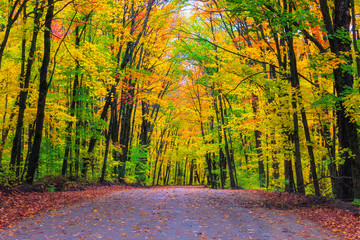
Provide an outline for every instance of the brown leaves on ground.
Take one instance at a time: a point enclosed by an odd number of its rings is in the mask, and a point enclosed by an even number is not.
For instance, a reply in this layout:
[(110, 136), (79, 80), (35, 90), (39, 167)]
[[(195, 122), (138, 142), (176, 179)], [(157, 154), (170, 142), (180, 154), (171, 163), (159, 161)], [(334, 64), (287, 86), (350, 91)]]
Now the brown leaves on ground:
[(14, 189), (0, 189), (0, 229), (9, 226), (22, 218), (32, 217), (32, 216), (51, 210), (55, 210), (64, 206), (67, 204), (77, 203), (116, 191), (133, 189), (135, 187), (125, 186), (114, 185), (110, 186), (99, 186), (87, 187), (82, 191), (52, 192), (25, 192)]
[[(360, 209), (355, 207), (350, 204), (336, 200), (328, 200), (322, 197), (306, 196), (290, 193), (271, 192), (258, 190), (239, 190), (247, 192), (238, 196), (237, 191), (233, 192), (237, 199), (239, 206), (250, 208), (264, 207), (267, 208), (289, 210), (294, 211), (309, 219), (313, 220), (321, 226), (331, 230), (335, 234), (343, 234), (347, 239), (356, 240), (360, 240)], [(104, 186), (88, 187), (82, 191), (54, 192), (25, 192), (16, 190), (6, 191), (6, 189), (0, 189), (0, 229), (9, 226), (22, 218), (30, 217), (43, 212), (60, 208), (67, 204), (76, 203), (117, 191), (134, 189), (135, 187), (114, 185), (112, 186)], [(200, 237), (206, 237), (204, 234)], [(228, 218), (225, 214), (223, 217)]]
[(348, 203), (337, 200), (328, 200), (323, 197), (318, 197), (311, 195), (306, 196), (292, 193), (277, 193), (265, 191), (253, 191), (258, 193), (262, 197), (263, 205), (264, 207), (286, 209), (293, 210), (307, 218), (312, 220), (321, 226), (330, 230), (335, 233), (344, 234), (348, 240), (360, 240), (360, 209)]

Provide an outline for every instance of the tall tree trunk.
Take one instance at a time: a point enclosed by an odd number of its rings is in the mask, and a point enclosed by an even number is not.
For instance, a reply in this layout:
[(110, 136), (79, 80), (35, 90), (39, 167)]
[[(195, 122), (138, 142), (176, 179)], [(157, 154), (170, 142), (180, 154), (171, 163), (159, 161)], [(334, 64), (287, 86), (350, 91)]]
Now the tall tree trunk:
[[(295, 91), (292, 96), (292, 106), (293, 114), (292, 112), (293, 122), (293, 132), (292, 132), (294, 144), (295, 169), (297, 184), (297, 189), (300, 194), (305, 194), (305, 188), (302, 167), (301, 156), (300, 145), (299, 132), (299, 128), (297, 108), (297, 104), (298, 96), (300, 89), (298, 74), (297, 69), (296, 58), (293, 41), (293, 38), (291, 37), (287, 37), (288, 51), (289, 56), (290, 72), (290, 79), (291, 85)], [(286, 32), (290, 33), (292, 30), (288, 28)]]
[(48, 73), (48, 69), (50, 61), (51, 49), (51, 26), (54, 14), (54, 0), (48, 0), (48, 6), (47, 13), (45, 19), (44, 42), (44, 52), (42, 65), (40, 71), (40, 78), (39, 93), (36, 118), (35, 124), (36, 124), (34, 141), (29, 158), (28, 169), (26, 180), (28, 183), (32, 184), (34, 179), (35, 173), (38, 166), (42, 136), (43, 127), (45, 112), (45, 106), (48, 87), (47, 77)]
[(142, 184), (145, 183), (147, 174), (146, 168), (148, 148), (150, 143), (150, 138), (151, 124), (148, 118), (149, 118), (149, 105), (144, 99), (141, 104), (142, 110), (142, 119), (140, 133), (140, 143), (142, 154), (141, 158), (139, 162), (135, 168), (135, 174), (138, 182)]
[[(80, 62), (76, 58), (75, 63), (75, 73), (72, 91), (72, 97), (70, 105), (70, 114), (73, 118), (75, 115), (78, 94), (79, 82), (79, 78)], [(67, 130), (66, 145), (64, 158), (63, 160), (62, 175), (65, 176), (66, 174), (67, 167), (70, 154), (72, 146), (72, 130), (73, 122), (68, 120), (67, 125)], [(78, 49), (80, 44), (80, 37), (79, 26), (76, 26), (75, 31), (75, 48)], [(79, 148), (81, 146), (75, 146)], [(77, 161), (79, 160), (77, 157)], [(77, 167), (78, 169), (78, 165), (77, 163)], [(76, 176), (78, 173), (77, 171)]]
[[(350, 51), (351, 53), (351, 41), (348, 34), (350, 29), (351, 16), (350, 15), (350, 0), (335, 0), (334, 4), (333, 21), (331, 19), (327, 2), (327, 0), (319, 0), (324, 23), (327, 32), (334, 37), (329, 38), (330, 48), (332, 53), (341, 58), (346, 59), (347, 62), (342, 64), (333, 70), (337, 95), (341, 97), (336, 111), (339, 143), (339, 147), (342, 151), (341, 157), (344, 161), (344, 164), (339, 165), (339, 176), (341, 179), (339, 182), (341, 193), (336, 197), (345, 200), (351, 200), (355, 198), (360, 198), (360, 154), (358, 134), (357, 131), (358, 127), (356, 122), (351, 121), (350, 116), (347, 116), (343, 98), (347, 95), (348, 89), (353, 87), (353, 75), (345, 68), (351, 65), (352, 61)], [(347, 36), (343, 36), (345, 32)]]
[(23, 126), (27, 99), (28, 94), (28, 90), (30, 82), (32, 67), (34, 60), (36, 48), (37, 39), (40, 27), (40, 19), (43, 13), (43, 7), (37, 0), (34, 9), (34, 26), (31, 43), (28, 56), (26, 69), (25, 75), (20, 75), (20, 87), (21, 89), (18, 102), (19, 107), (15, 133), (13, 140), (13, 144), (11, 153), (10, 166), (15, 166), (16, 160), (20, 154), (21, 138), (21, 134)]
[(218, 142), (219, 148), (219, 159), (220, 179), (220, 187), (223, 188), (225, 187), (225, 183), (227, 175), (226, 172), (226, 158), (223, 151), (222, 145), (222, 141), (223, 137), (222, 138), (221, 124), (220, 113), (218, 105), (218, 101), (216, 96), (214, 96), (213, 103), (216, 115), (216, 117), (218, 125), (217, 130), (218, 134), (218, 138), (219, 144)]
[(129, 142), (130, 138), (131, 122), (132, 113), (133, 109), (134, 89), (135, 85), (130, 78), (125, 86), (129, 86), (128, 90), (122, 92), (121, 97), (121, 123), (119, 139), (121, 150), (119, 154), (119, 159), (120, 163), (118, 175), (119, 182), (123, 182), (125, 177), (125, 167), (128, 160)]
[(231, 161), (231, 156), (228, 142), (227, 133), (225, 126), (225, 122), (224, 111), (223, 106), (222, 99), (221, 95), (218, 96), (219, 104), (219, 108), (221, 119), (223, 133), (225, 146), (226, 157), (228, 166), (230, 182), (230, 187), (235, 189), (236, 185), (234, 177), (234, 167)]
[(355, 59), (357, 72), (357, 78), (359, 78), (360, 76), (360, 60), (359, 55), (358, 57), (359, 51), (357, 42), (356, 31), (357, 31), (356, 27), (356, 22), (355, 5), (354, 0), (351, 0), (351, 8), (352, 24), (352, 28), (351, 26), (352, 32), (352, 37), (354, 49), (354, 51), (356, 55)]

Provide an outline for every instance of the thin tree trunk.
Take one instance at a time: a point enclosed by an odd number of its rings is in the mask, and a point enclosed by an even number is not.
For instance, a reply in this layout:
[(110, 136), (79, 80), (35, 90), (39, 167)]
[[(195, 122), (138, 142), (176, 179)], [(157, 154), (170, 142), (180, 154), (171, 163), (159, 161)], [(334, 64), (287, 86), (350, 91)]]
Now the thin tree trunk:
[[(287, 37), (288, 51), (289, 55), (290, 73), (290, 78), (291, 86), (294, 88), (295, 92), (292, 96), (292, 103), (293, 115), (292, 113), (293, 121), (293, 138), (295, 149), (294, 148), (295, 164), (295, 168), (297, 183), (297, 189), (300, 194), (305, 194), (305, 188), (303, 174), (302, 170), (301, 153), (300, 149), (299, 128), (297, 108), (297, 101), (300, 88), (297, 69), (296, 58), (293, 41), (293, 38), (291, 37)], [(291, 29), (287, 29), (286, 32), (291, 32)]]
[[(293, 151), (292, 147), (288, 146), (284, 149), (284, 155), (285, 159), (284, 160), (284, 166), (285, 186), (285, 191), (288, 192), (294, 192), (295, 190), (295, 184), (292, 165), (292, 160), (291, 151)], [(290, 139), (292, 138), (292, 135), (291, 134), (286, 132), (287, 133), (285, 133), (288, 138), (288, 145), (294, 140)]]
[(304, 126), (305, 137), (307, 142), (307, 146), (310, 159), (310, 171), (312, 176), (315, 193), (316, 196), (320, 196), (320, 189), (318, 180), (317, 175), (315, 160), (314, 152), (313, 151), (313, 147), (308, 124), (305, 110), (302, 106), (300, 111), (302, 118), (303, 128)]
[(189, 181), (189, 185), (193, 185), (193, 181), (194, 167), (194, 159), (192, 159), (190, 163), (190, 172)]
[(351, 0), (351, 7), (352, 25), (352, 37), (354, 49), (354, 51), (356, 55), (355, 59), (357, 71), (357, 78), (359, 78), (360, 76), (360, 60), (359, 55), (358, 57), (359, 51), (357, 42), (356, 31), (356, 22), (355, 5), (354, 0)]
[(233, 172), (234, 170), (234, 166), (232, 165), (230, 151), (228, 143), (227, 134), (225, 126), (225, 122), (223, 108), (222, 100), (220, 95), (218, 96), (219, 102), (219, 107), (223, 132), (225, 146), (225, 150), (228, 167), (229, 173), (230, 182), (230, 186), (231, 188), (235, 188), (236, 186)]
[(107, 135), (106, 133), (106, 144), (104, 156), (103, 164), (101, 173), (100, 182), (104, 182), (105, 180), (107, 164), (108, 152), (109, 152), (110, 138), (111, 133), (109, 128)]
[[(70, 114), (73, 118), (75, 116), (76, 108), (76, 106), (78, 102), (77, 97), (78, 99), (79, 89), (79, 78), (80, 62), (76, 58), (75, 63), (75, 73), (72, 91), (72, 97), (70, 107)], [(67, 131), (66, 144), (65, 153), (63, 161), (62, 174), (64, 176), (66, 175), (66, 171), (70, 154), (72, 150), (72, 130), (73, 122), (68, 120), (67, 125)], [(76, 26), (75, 31), (75, 48), (78, 49), (80, 44), (80, 40), (81, 36), (79, 30), (80, 26)], [(77, 162), (77, 171), (79, 167), (78, 158), (78, 156), (76, 160)], [(77, 145), (76, 148), (80, 148), (80, 145)], [(76, 172), (76, 177), (78, 174), (78, 172)], [(79, 152), (79, 149), (75, 150)]]
[[(258, 167), (259, 179), (260, 187), (264, 187), (265, 179), (265, 172), (264, 163), (262, 158), (261, 139), (261, 133), (259, 130), (255, 130), (255, 139), (256, 149), (258, 157)], [(254, 94), (252, 94), (252, 106), (255, 117), (256, 118), (258, 110), (258, 96)]]
[(220, 187), (223, 188), (225, 187), (226, 175), (226, 158), (225, 156), (221, 144), (222, 146), (222, 138), (221, 123), (219, 110), (217, 101), (217, 97), (215, 95), (213, 102), (216, 115), (216, 117), (218, 125), (218, 129), (219, 147), (219, 161), (220, 177), (221, 181), (220, 182)]

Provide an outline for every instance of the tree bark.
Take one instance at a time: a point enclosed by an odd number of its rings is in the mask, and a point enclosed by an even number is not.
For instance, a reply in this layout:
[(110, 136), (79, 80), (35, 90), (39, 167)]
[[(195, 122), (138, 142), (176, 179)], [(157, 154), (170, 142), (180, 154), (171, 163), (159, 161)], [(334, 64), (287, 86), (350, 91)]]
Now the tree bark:
[[(79, 83), (79, 77), (80, 63), (76, 58), (75, 63), (75, 73), (72, 91), (72, 97), (70, 105), (70, 114), (73, 118), (75, 115), (76, 107), (78, 100), (77, 102)], [(66, 174), (66, 172), (69, 158), (72, 146), (72, 128), (73, 124), (70, 120), (67, 123), (67, 130), (66, 145), (64, 157), (63, 161), (62, 174), (64, 177)], [(76, 26), (75, 31), (75, 48), (78, 49), (80, 44), (80, 39), (79, 26)], [(78, 174), (78, 172), (76, 172), (76, 177)], [(75, 146), (78, 148), (81, 146)]]
[(225, 146), (226, 157), (228, 166), (230, 182), (230, 187), (235, 189), (236, 185), (234, 177), (234, 167), (231, 161), (231, 156), (228, 142), (226, 129), (225, 126), (225, 121), (223, 108), (222, 99), (221, 95), (218, 96), (219, 104), (219, 108), (221, 119), (223, 133)]
[(351, 6), (352, 24), (352, 37), (354, 49), (354, 51), (356, 55), (355, 59), (357, 72), (357, 76), (359, 79), (360, 75), (360, 60), (359, 55), (358, 57), (359, 51), (357, 42), (356, 31), (357, 31), (356, 27), (356, 22), (355, 5), (354, 0), (351, 0)]
[(48, 0), (48, 6), (47, 13), (45, 19), (44, 42), (44, 52), (42, 64), (40, 71), (40, 78), (39, 93), (36, 118), (35, 124), (36, 124), (34, 141), (29, 158), (28, 169), (27, 173), (26, 178), (27, 183), (32, 184), (34, 179), (35, 173), (38, 166), (42, 136), (43, 126), (45, 113), (46, 95), (47, 97), (48, 85), (47, 78), (51, 52), (51, 26), (54, 14), (54, 0)]
[(20, 84), (21, 92), (20, 90), (18, 105), (19, 107), (15, 133), (13, 140), (13, 144), (11, 154), (10, 167), (15, 166), (16, 160), (20, 154), (21, 138), (21, 134), (24, 122), (24, 118), (25, 114), (26, 104), (32, 69), (32, 67), (34, 60), (36, 48), (37, 39), (40, 27), (40, 19), (43, 13), (43, 8), (37, 0), (34, 9), (34, 26), (31, 43), (28, 56), (26, 68), (26, 72), (23, 72), (23, 75), (20, 75)]
[(356, 123), (351, 121), (350, 117), (347, 116), (343, 98), (348, 94), (348, 89), (353, 89), (353, 75), (347, 70), (343, 68), (352, 64), (351, 53), (351, 41), (349, 37), (350, 24), (351, 20), (350, 11), (350, 0), (335, 0), (334, 4), (335, 8), (333, 14), (334, 16), (333, 21), (330, 16), (327, 0), (320, 0), (320, 5), (326, 30), (331, 37), (329, 37), (330, 49), (337, 57), (345, 59), (346, 63), (340, 64), (340, 67), (334, 69), (335, 88), (338, 96), (341, 97), (336, 111), (339, 143), (339, 147), (342, 151), (341, 157), (345, 163), (339, 166), (339, 176), (341, 180), (339, 182), (339, 188), (341, 191), (337, 197), (341, 199), (350, 201), (356, 198), (360, 198), (360, 154), (358, 134), (357, 131), (358, 127)]
[[(256, 149), (258, 157), (258, 167), (259, 179), (260, 187), (264, 187), (265, 181), (265, 172), (264, 163), (262, 159), (262, 155), (261, 142), (260, 137), (261, 139), (261, 133), (260, 131), (256, 129), (254, 133), (255, 133), (255, 139)], [(258, 96), (254, 94), (252, 94), (252, 106), (255, 117), (255, 119), (257, 118), (258, 104)]]
[[(295, 169), (297, 184), (297, 189), (300, 194), (305, 194), (305, 188), (303, 174), (302, 170), (301, 153), (300, 148), (299, 129), (297, 104), (298, 96), (300, 88), (297, 69), (296, 58), (293, 41), (293, 39), (290, 35), (287, 39), (290, 70), (290, 79), (291, 85), (295, 91), (292, 95), (292, 101), (291, 99), (293, 114), (292, 112), (293, 122), (293, 130), (292, 135), (295, 148), (294, 150), (295, 164)], [(287, 28), (286, 31), (287, 33), (291, 33), (291, 29)]]
[(311, 137), (306, 115), (305, 109), (302, 106), (300, 112), (301, 112), (301, 116), (305, 134), (305, 136), (307, 143), (307, 147), (310, 159), (310, 171), (312, 176), (315, 193), (316, 196), (320, 196), (320, 189), (317, 175), (315, 159)]

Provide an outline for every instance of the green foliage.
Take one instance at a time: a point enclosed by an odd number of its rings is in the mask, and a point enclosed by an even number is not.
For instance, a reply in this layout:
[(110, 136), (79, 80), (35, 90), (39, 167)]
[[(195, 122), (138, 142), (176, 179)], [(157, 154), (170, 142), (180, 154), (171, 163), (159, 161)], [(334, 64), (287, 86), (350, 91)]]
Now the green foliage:
[(148, 150), (147, 148), (139, 144), (139, 145), (134, 146), (131, 150), (130, 158), (131, 160), (127, 165), (127, 167), (131, 170), (131, 174), (128, 174), (128, 179), (129, 177), (130, 182), (134, 182), (142, 184), (146, 184), (147, 180), (148, 171), (150, 170), (148, 162), (149, 155)]
[(0, 172), (0, 185), (7, 187), (15, 187), (19, 185), (20, 183), (19, 179), (17, 177), (15, 172), (8, 167), (3, 167)]
[[(122, 180), (142, 184), (188, 184), (191, 176), (194, 184), (209, 184), (209, 169), (214, 176), (215, 187), (230, 187), (229, 168), (226, 157), (233, 157), (238, 185), (245, 188), (259, 188), (258, 161), (264, 160), (269, 179), (267, 183), (271, 189), (284, 189), (284, 161), (294, 157), (295, 139), (299, 140), (305, 182), (311, 182), (309, 145), (314, 148), (316, 171), (326, 175), (330, 159), (336, 159), (337, 167), (345, 162), (344, 156), (354, 156), (338, 147), (342, 145), (329, 146), (337, 137), (336, 111), (341, 110), (340, 103), (345, 107), (347, 116), (354, 122), (360, 122), (359, 110), (360, 100), (357, 86), (342, 87), (339, 93), (334, 94), (334, 69), (341, 67), (342, 73), (356, 74), (355, 67), (348, 58), (354, 52), (332, 53), (327, 39), (336, 37), (345, 43), (350, 41), (349, 32), (340, 27), (333, 37), (325, 32), (317, 1), (304, 0), (285, 2), (274, 0), (230, 0), (202, 3), (196, 14), (181, 15), (180, 8), (192, 3), (185, 0), (156, 2), (148, 15), (143, 1), (131, 1), (84, 1), (59, 8), (61, 3), (55, 3), (59, 11), (53, 24), (50, 76), (40, 157), (36, 173), (37, 183), (44, 185), (49, 191), (58, 191), (82, 185), (94, 184), (101, 175), (107, 143), (107, 132), (110, 138), (106, 169), (106, 180)], [(28, 58), (34, 21), (23, 21), (21, 15), (14, 25), (4, 52), (0, 75), (0, 100), (1, 165), (6, 167), (0, 173), (0, 184), (8, 186), (19, 184), (25, 176), (27, 160), (34, 138), (34, 126), (38, 96), (39, 74), (43, 53), (42, 30), (39, 34), (29, 89), (24, 89), (20, 78), (23, 55)], [(21, 89), (29, 91), (19, 147), (21, 154), (18, 173), (9, 167), (18, 111), (18, 100)], [(5, 26), (9, 12), (8, 1), (0, 0), (0, 24)], [(289, 55), (290, 43), (292, 39), (297, 64), (290, 66)], [(310, 142), (305, 136), (302, 111), (307, 115), (310, 134)], [(321, 181), (321, 193), (330, 195), (331, 181)], [(299, 83), (292, 82), (292, 67), (296, 67)], [(26, 10), (31, 12), (35, 1), (29, 1)], [(256, 145), (254, 132), (262, 133)], [(24, 53), (21, 45), (23, 37), (27, 41)], [(309, 184), (306, 191), (312, 194), (314, 185)], [(144, 130), (148, 138), (142, 146)], [(64, 175), (71, 176), (70, 180), (60, 175), (64, 168)], [(0, 27), (0, 40), (4, 35), (3, 27)], [(295, 126), (299, 127), (298, 139), (295, 135)], [(319, 43), (326, 51), (319, 52)], [(119, 156), (126, 150), (129, 156)], [(278, 169), (271, 169), (276, 162)], [(141, 125), (147, 121), (151, 126)], [(149, 24), (144, 23), (147, 15)], [(300, 123), (295, 123), (295, 115)], [(275, 171), (279, 176), (273, 177)]]
[(334, 96), (333, 94), (325, 94), (319, 99), (315, 101), (310, 105), (313, 107), (322, 107), (331, 108), (335, 106), (341, 99), (341, 97)]
[(357, 206), (355, 207), (360, 207), (360, 199), (354, 199), (352, 203), (352, 205)]

